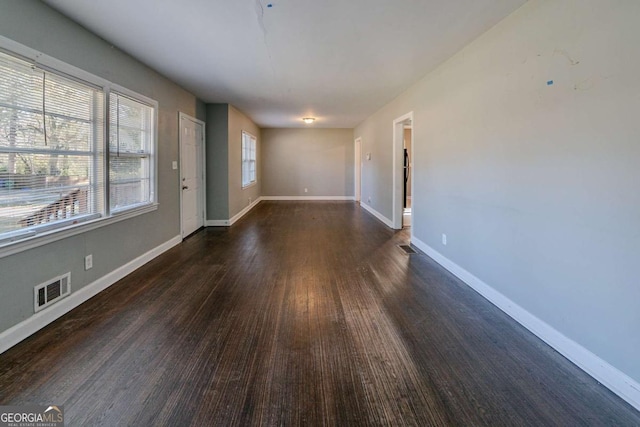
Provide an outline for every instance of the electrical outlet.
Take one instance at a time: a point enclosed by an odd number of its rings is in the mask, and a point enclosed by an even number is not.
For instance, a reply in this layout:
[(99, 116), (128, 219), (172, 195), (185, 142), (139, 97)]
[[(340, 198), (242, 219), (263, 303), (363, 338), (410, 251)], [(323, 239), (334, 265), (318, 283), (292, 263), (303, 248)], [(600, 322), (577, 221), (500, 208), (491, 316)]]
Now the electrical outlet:
[(371, 203), (371, 197), (368, 197), (367, 201), (368, 199), (368, 203)]
[(447, 244), (447, 236), (446, 234), (442, 234), (442, 244), (446, 246)]
[(248, 203), (251, 204), (252, 199), (250, 198), (248, 198)]
[(304, 192), (307, 193), (308, 192), (308, 188), (304, 188)]
[(85, 270), (90, 270), (93, 266), (92, 254), (88, 254), (90, 255), (85, 256)]

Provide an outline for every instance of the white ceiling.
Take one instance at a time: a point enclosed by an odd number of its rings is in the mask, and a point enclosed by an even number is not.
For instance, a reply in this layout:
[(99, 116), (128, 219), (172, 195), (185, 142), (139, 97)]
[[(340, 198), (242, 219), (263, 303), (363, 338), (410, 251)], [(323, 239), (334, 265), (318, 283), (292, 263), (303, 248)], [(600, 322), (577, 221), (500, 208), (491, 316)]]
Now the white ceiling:
[(261, 127), (303, 127), (302, 116), (318, 117), (314, 127), (354, 127), (441, 63), (523, 4), (526, 0), (197, 0), (122, 0), (97, 1), (77, 0), (43, 0), (48, 4), (118, 47), (185, 87), (206, 102), (230, 103), (246, 113)]

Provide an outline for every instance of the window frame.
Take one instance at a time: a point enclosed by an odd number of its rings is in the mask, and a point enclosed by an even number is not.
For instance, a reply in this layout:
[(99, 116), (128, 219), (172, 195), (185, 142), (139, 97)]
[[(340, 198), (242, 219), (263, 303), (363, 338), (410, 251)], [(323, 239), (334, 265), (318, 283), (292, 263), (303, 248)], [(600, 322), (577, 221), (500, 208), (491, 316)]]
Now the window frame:
[[(257, 141), (257, 137), (252, 134), (248, 131), (242, 130), (241, 135), (241, 181), (242, 189), (245, 189), (257, 184)], [(249, 137), (249, 139), (253, 145), (253, 150), (254, 158), (252, 159), (245, 160), (245, 156), (246, 152), (245, 147), (245, 136)], [(252, 161), (255, 167), (254, 176), (253, 181), (249, 175), (246, 185), (245, 183), (245, 162), (249, 163), (249, 168)], [(249, 150), (251, 153), (251, 146)], [(249, 173), (250, 175), (250, 168)]]
[[(152, 99), (115, 84), (111, 84), (105, 94), (105, 98), (110, 97), (112, 92), (126, 97), (152, 108), (151, 132), (153, 133), (149, 154), (149, 169), (150, 202), (130, 206), (111, 210), (110, 201), (110, 187), (111, 183), (109, 171), (109, 163), (111, 156), (109, 140), (108, 141), (110, 124), (106, 123), (106, 119), (110, 121), (110, 111), (105, 114), (105, 144), (105, 178), (106, 182), (105, 193), (105, 208), (110, 215), (117, 215), (127, 211), (142, 208), (147, 205), (153, 204), (157, 206), (157, 180), (158, 178), (157, 169), (158, 113), (159, 108), (158, 102)], [(110, 104), (106, 101), (105, 108), (109, 108)], [(142, 157), (138, 155), (131, 155), (131, 157)]]
[[(31, 64), (45, 71), (97, 88), (103, 93), (103, 108), (102, 151), (102, 158), (96, 154), (100, 149), (94, 150), (93, 159), (103, 161), (101, 181), (95, 185), (102, 185), (102, 210), (79, 218), (73, 218), (63, 221), (31, 227), (23, 232), (16, 230), (5, 233), (0, 239), (0, 258), (2, 258), (128, 219), (157, 210), (158, 206), (158, 131), (159, 105), (157, 101), (86, 71), (21, 44), (0, 35), (0, 52)], [(109, 98), (112, 91), (152, 107), (153, 115), (151, 122), (152, 137), (149, 157), (149, 181), (151, 196), (149, 202), (111, 211), (109, 201), (110, 184), (109, 179), (109, 114)]]
[[(58, 156), (86, 159), (86, 164), (89, 169), (86, 178), (90, 181), (83, 187), (88, 199), (88, 211), (56, 221), (43, 221), (33, 218), (34, 224), (2, 233), (0, 240), (0, 245), (19, 240), (72, 224), (88, 221), (102, 216), (99, 197), (102, 191), (100, 169), (95, 167), (95, 160), (100, 159), (102, 154), (102, 137), (98, 131), (104, 116), (93, 109), (99, 104), (98, 112), (104, 107), (98, 103), (104, 100), (104, 91), (102, 87), (61, 72), (56, 72), (33, 61), (29, 61), (18, 55), (3, 50), (3, 56), (16, 59), (16, 66), (12, 68), (19, 73), (25, 72), (30, 74), (25, 77), (28, 81), (34, 74), (38, 75), (42, 72), (42, 79), (36, 84), (40, 93), (36, 93), (38, 101), (42, 96), (42, 106), (7, 104), (2, 106), (16, 112), (16, 116), (26, 113), (36, 115), (43, 118), (42, 129), (44, 137), (44, 146), (35, 145), (30, 147), (18, 146), (13, 150), (2, 147), (0, 152), (5, 153), (23, 154), (29, 156)], [(47, 121), (44, 116), (49, 117), (49, 122), (60, 120), (87, 124), (91, 127), (87, 131), (90, 135), (87, 147), (80, 149), (67, 148), (62, 150), (47, 145)], [(45, 101), (59, 105), (60, 95), (55, 92), (48, 92), (44, 85), (52, 81), (54, 86), (61, 86), (90, 96), (88, 110), (76, 110), (77, 104), (69, 102), (61, 105), (72, 109), (65, 112), (55, 112), (55, 106), (50, 110), (45, 110)], [(35, 195), (46, 193), (47, 189), (27, 189), (25, 196), (30, 198)], [(55, 193), (71, 190), (75, 185), (52, 188), (47, 191)], [(84, 112), (89, 113), (88, 119), (73, 115)], [(35, 94), (28, 91), (26, 98), (28, 101)], [(29, 127), (29, 119), (22, 124)], [(32, 68), (26, 72), (24, 68)], [(48, 142), (56, 142), (55, 138)]]

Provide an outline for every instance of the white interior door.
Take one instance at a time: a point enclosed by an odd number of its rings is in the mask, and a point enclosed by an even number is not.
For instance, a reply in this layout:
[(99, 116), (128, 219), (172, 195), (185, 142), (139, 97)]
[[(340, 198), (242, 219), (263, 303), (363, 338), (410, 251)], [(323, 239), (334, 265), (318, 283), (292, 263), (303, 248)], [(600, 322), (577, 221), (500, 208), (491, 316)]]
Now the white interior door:
[(181, 186), (181, 206), (182, 238), (186, 237), (204, 225), (204, 124), (198, 120), (181, 113), (180, 118), (180, 164)]

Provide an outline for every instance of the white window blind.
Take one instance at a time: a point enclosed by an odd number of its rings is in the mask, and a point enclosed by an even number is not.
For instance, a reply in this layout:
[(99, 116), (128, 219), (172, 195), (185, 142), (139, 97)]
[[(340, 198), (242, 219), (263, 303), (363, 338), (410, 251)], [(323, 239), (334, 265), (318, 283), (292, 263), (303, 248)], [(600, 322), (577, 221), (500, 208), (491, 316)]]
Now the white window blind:
[(25, 234), (33, 235), (40, 231), (96, 217), (103, 209), (102, 157), (104, 150), (103, 123), (104, 95), (102, 89), (41, 69), (14, 57), (0, 53), (0, 242)]
[(244, 131), (242, 133), (242, 186), (246, 187), (256, 182), (256, 138), (252, 135)]
[(110, 198), (110, 207), (112, 211), (116, 211), (152, 202), (154, 198), (153, 190), (152, 161), (154, 134), (153, 130), (154, 116), (154, 109), (150, 106), (121, 94), (112, 92), (110, 97), (109, 174)]

